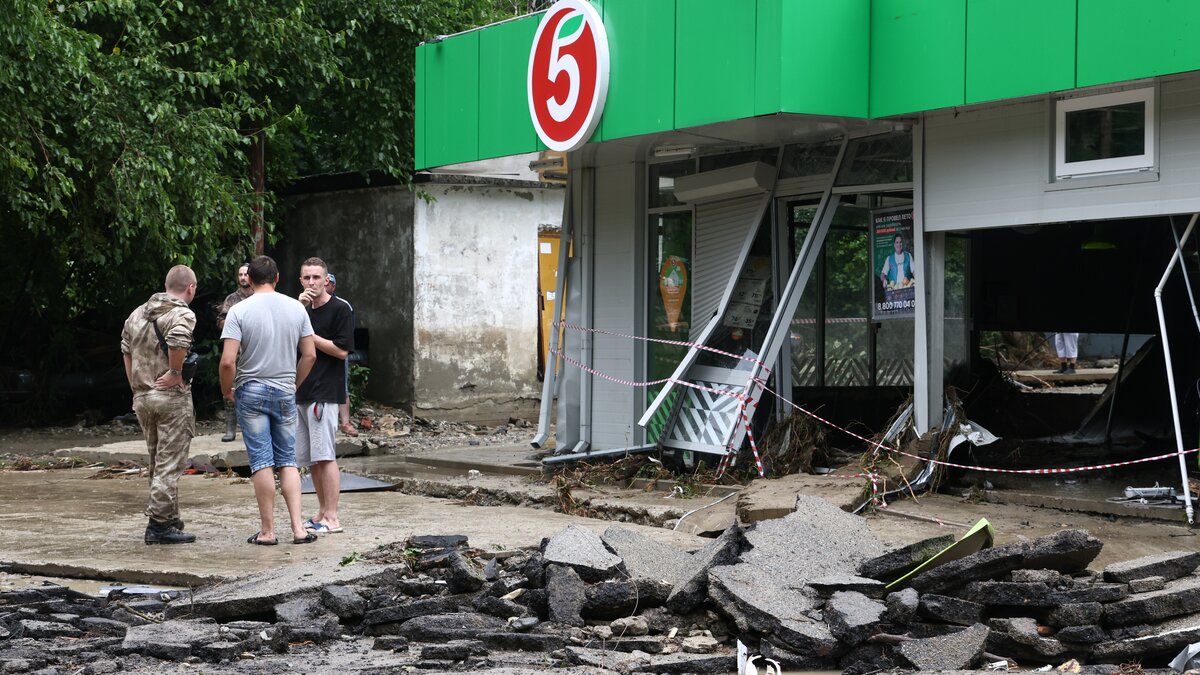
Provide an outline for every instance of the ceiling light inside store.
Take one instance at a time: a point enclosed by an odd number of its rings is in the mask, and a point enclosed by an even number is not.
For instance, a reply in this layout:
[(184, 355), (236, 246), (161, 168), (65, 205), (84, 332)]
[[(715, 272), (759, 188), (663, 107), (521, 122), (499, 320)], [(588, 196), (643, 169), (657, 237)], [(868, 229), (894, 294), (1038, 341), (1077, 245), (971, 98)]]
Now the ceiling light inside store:
[(1081, 250), (1088, 251), (1097, 251), (1116, 250), (1118, 247), (1115, 241), (1115, 227), (1110, 223), (1100, 223), (1093, 226), (1091, 235), (1082, 243)]
[(666, 157), (689, 156), (696, 152), (696, 147), (693, 145), (664, 145), (655, 148), (653, 152), (654, 156), (659, 158)]

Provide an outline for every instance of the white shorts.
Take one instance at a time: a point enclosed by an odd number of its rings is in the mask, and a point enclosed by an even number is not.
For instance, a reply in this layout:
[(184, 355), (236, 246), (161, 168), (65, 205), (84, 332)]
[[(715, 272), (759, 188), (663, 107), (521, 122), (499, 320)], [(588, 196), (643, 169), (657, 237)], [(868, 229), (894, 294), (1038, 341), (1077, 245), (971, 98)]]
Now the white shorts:
[(297, 464), (301, 466), (309, 466), (316, 462), (336, 460), (335, 448), (338, 419), (338, 404), (331, 402), (297, 402), (297, 416), (298, 420), (295, 437), (295, 452)]

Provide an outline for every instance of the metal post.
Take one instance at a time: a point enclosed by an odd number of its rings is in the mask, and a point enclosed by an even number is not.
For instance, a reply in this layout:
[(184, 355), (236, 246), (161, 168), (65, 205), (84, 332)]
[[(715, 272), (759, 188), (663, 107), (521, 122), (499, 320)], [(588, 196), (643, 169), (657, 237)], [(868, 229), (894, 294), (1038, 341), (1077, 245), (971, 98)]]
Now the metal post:
[(1188, 274), (1186, 261), (1184, 257), (1183, 247), (1179, 237), (1175, 230), (1173, 218), (1170, 222), (1171, 231), (1176, 245), (1177, 254), (1180, 259), (1180, 268), (1183, 274), (1186, 290), (1187, 290), (1194, 318), (1198, 331), (1200, 331), (1200, 313), (1198, 313), (1196, 300), (1191, 285), (1190, 279)]
[(1163, 290), (1176, 263), (1180, 260), (1182, 247), (1187, 241), (1200, 215), (1199, 213), (1193, 215), (1158, 285), (1155, 289), (1154, 294), (1162, 341), (1172, 412), (1179, 464), (1187, 518), (1189, 525), (1194, 524), (1194, 513), (1185, 460), (1179, 408), (1162, 299)]
[(572, 194), (569, 181), (564, 196), (564, 207), (560, 230), (559, 255), (554, 306), (554, 320), (551, 333), (548, 354), (551, 358), (547, 362), (543, 379), (543, 385), (537, 433), (530, 443), (533, 448), (538, 449), (547, 441), (558, 379), (558, 371), (562, 361), (559, 352), (561, 328), (559, 326), (565, 305), (565, 293), (566, 273), (571, 243), (572, 222), (570, 217)]
[[(580, 322), (585, 329), (593, 328), (593, 249), (595, 222), (595, 169), (584, 169), (580, 174), (586, 177), (586, 187), (581, 196), (581, 207), (579, 235), (580, 249), (577, 254), (580, 268), (581, 313)], [(592, 398), (593, 376), (588, 370), (580, 372), (579, 413), (579, 440), (570, 452), (576, 454), (589, 452), (592, 434)], [(593, 346), (594, 334), (586, 330), (581, 334), (580, 351), (580, 362), (589, 368), (593, 367)]]

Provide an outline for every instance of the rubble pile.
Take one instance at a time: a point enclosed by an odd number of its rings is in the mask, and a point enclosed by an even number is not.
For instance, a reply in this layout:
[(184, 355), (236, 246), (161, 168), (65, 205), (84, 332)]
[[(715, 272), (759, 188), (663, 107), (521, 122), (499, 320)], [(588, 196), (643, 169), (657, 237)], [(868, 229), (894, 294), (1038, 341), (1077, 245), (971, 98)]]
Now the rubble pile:
[(661, 544), (633, 529), (615, 525), (600, 534), (573, 524), (533, 550), (486, 552), (472, 549), (462, 536), (418, 536), (339, 563), (293, 565), (188, 592), (139, 597), (115, 594), (99, 599), (54, 585), (0, 593), (0, 672), (116, 672), (152, 670), (165, 662), (204, 663), (206, 673), (246, 667), (243, 661), (300, 658), (307, 666), (339, 669), (331, 653), (350, 649), (355, 667), (413, 668), (430, 671), (573, 668), (589, 673), (736, 673), (738, 641), (787, 670), (815, 669), (862, 673), (891, 669), (954, 670), (1008, 659), (1025, 666), (1068, 662), (1162, 664), (1200, 636), (1200, 552), (1166, 553), (1087, 571), (1103, 544), (1082, 530), (1065, 530), (1042, 538), (985, 549), (925, 570), (890, 589), (886, 586), (951, 543), (951, 536), (927, 540), (887, 552), (861, 519), (816, 498), (800, 496), (795, 513), (742, 530), (735, 525), (702, 548), (690, 553)]

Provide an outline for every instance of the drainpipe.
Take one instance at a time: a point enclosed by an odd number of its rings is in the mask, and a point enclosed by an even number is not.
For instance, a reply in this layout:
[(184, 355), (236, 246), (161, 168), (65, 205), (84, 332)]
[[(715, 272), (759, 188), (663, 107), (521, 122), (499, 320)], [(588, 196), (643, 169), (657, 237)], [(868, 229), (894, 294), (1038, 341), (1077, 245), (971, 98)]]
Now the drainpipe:
[(1170, 261), (1158, 285), (1155, 289), (1154, 295), (1162, 340), (1172, 412), (1182, 486), (1185, 502), (1186, 514), (1189, 525), (1194, 525), (1194, 512), (1187, 473), (1185, 458), (1178, 400), (1162, 299), (1163, 291), (1168, 279), (1176, 264), (1181, 258), (1182, 248), (1186, 243), (1200, 215), (1199, 213), (1193, 215)]
[(567, 275), (567, 268), (572, 237), (571, 204), (572, 194), (569, 181), (564, 196), (564, 207), (560, 230), (559, 250), (552, 329), (550, 337), (547, 362), (543, 378), (543, 385), (537, 432), (536, 436), (530, 441), (532, 448), (540, 449), (548, 438), (554, 402), (558, 389), (559, 380), (558, 373), (562, 361), (559, 354), (561, 330), (558, 325), (562, 318), (566, 302), (565, 287)]

